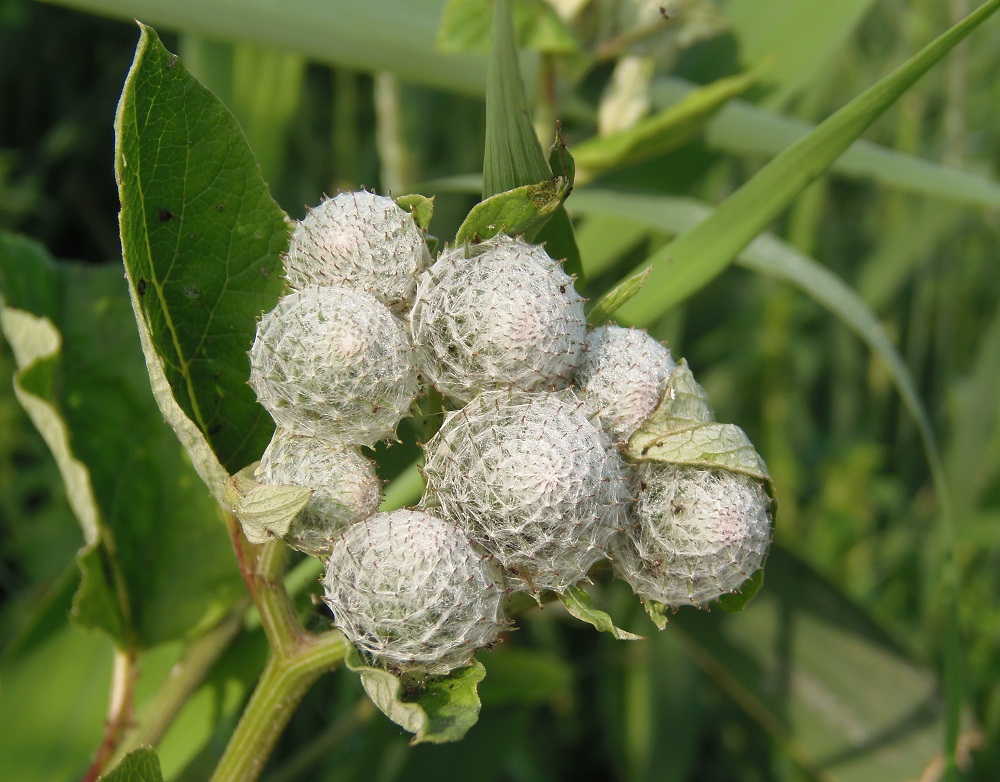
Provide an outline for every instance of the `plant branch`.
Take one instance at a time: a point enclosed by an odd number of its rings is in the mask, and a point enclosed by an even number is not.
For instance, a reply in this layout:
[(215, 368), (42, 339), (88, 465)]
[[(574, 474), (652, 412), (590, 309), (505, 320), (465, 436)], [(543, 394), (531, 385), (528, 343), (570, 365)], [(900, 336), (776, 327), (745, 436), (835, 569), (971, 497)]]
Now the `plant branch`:
[(313, 682), (325, 671), (336, 667), (344, 658), (348, 645), (342, 634), (334, 631), (319, 636), (303, 635), (296, 644), (280, 654), (276, 648), (265, 668), (250, 700), (210, 782), (252, 782), (258, 779), (268, 758), (285, 726)]

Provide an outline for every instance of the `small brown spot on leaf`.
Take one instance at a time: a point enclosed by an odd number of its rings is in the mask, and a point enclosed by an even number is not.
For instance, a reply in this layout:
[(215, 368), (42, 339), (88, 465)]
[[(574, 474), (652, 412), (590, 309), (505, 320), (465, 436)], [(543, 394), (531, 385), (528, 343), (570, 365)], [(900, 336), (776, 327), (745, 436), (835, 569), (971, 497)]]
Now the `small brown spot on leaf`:
[(174, 215), (172, 212), (165, 208), (160, 208), (157, 213), (158, 220), (161, 222), (166, 222), (172, 219)]
[(145, 293), (147, 284), (144, 278), (140, 278), (137, 283), (137, 292), (139, 296), (143, 296)]

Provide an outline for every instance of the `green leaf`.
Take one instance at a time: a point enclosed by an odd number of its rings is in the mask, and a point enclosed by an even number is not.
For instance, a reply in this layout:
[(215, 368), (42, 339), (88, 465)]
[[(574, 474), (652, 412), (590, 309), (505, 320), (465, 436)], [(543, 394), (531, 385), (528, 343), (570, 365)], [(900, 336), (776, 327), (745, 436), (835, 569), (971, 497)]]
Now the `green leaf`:
[(433, 214), (434, 202), (434, 197), (429, 198), (419, 194), (411, 194), (409, 195), (399, 196), (395, 200), (400, 207), (411, 214), (415, 223), (425, 234), (429, 229), (430, 222)]
[(747, 436), (739, 427), (731, 424), (710, 423), (655, 436), (633, 436), (628, 445), (628, 455), (635, 460), (655, 461), (661, 463), (687, 465), (712, 469), (721, 469), (747, 475), (762, 480), (768, 480), (766, 466)]
[(669, 378), (663, 395), (656, 409), (636, 432), (646, 441), (682, 429), (686, 429), (694, 425), (715, 422), (715, 416), (709, 404), (708, 397), (702, 386), (696, 381), (685, 359), (681, 359)]
[(263, 544), (285, 536), (291, 524), (308, 502), (313, 493), (311, 489), (293, 485), (279, 486), (258, 483), (254, 478), (256, 463), (234, 475), (225, 485), (224, 496), (230, 507), (241, 523), (244, 534), (250, 543)]
[(573, 153), (582, 183), (604, 171), (641, 162), (679, 148), (699, 134), (707, 122), (730, 100), (746, 91), (758, 78), (756, 70), (726, 78), (692, 91), (676, 104), (640, 121), (630, 128), (605, 136), (593, 137), (574, 146)]
[(524, 186), (491, 196), (473, 207), (458, 230), (455, 241), (456, 246), (482, 241), (503, 233), (512, 236), (526, 235), (536, 229), (560, 207), (569, 193), (569, 182), (561, 176), (537, 184)]
[(652, 266), (648, 266), (644, 271), (626, 278), (601, 297), (588, 314), (587, 321), (592, 328), (604, 325), (622, 305), (638, 293), (647, 280), (652, 270)]
[(400, 678), (387, 670), (367, 665), (352, 645), (345, 659), (346, 667), (360, 675), (363, 687), (377, 707), (390, 719), (414, 735), (411, 744), (426, 743), (444, 743), (460, 740), (477, 721), (480, 709), (477, 687), (485, 675), (485, 668), (477, 661), (446, 676), (429, 676), (421, 680), (408, 681), (406, 687)]
[[(482, 199), (513, 189), (551, 179), (552, 174), (530, 121), (530, 112), (523, 88), (512, 26), (509, 0), (496, 0), (492, 29), (493, 40), (489, 64), (486, 97), (486, 132)], [(572, 275), (580, 271), (579, 251), (576, 245), (572, 227), (564, 208), (560, 206), (535, 236), (528, 239), (545, 244), (550, 257), (565, 260), (566, 271)]]
[(140, 748), (126, 755), (109, 774), (101, 777), (104, 782), (163, 782), (159, 760), (154, 750), (150, 748)]
[[(1000, 184), (982, 175), (941, 164), (864, 140), (859, 138), (831, 165), (831, 173), (845, 177), (872, 179), (886, 186), (939, 199), (993, 209), (1000, 207)], [(705, 140), (709, 146), (739, 154), (775, 156), (813, 130), (813, 125), (737, 99), (730, 101), (705, 127)], [(655, 105), (670, 105), (682, 99), (698, 86), (676, 77), (668, 77), (655, 82), (650, 91)]]
[(685, 647), (710, 678), (762, 726), (810, 777), (840, 782), (868, 782), (881, 779), (919, 779), (939, 758), (944, 713), (937, 678), (900, 649), (870, 617), (815, 571), (778, 546), (773, 546), (767, 564), (767, 586), (743, 613), (679, 611), (671, 618), (670, 629), (681, 633)]
[(1000, 0), (988, 0), (982, 7), (933, 42), (895, 71), (867, 90), (773, 160), (714, 211), (710, 218), (671, 242), (651, 257), (654, 268), (648, 284), (618, 312), (620, 316), (631, 322), (646, 322), (662, 314), (706, 284), (726, 267), (751, 240), (785, 209), (802, 189), (831, 166), (838, 156), (879, 116), (921, 76), (1000, 6)]
[(521, 77), (512, 24), (509, 0), (496, 0), (492, 29), (493, 36), (486, 96), (486, 128), (483, 187), (483, 199), (516, 188), (552, 179), (552, 175), (530, 121), (530, 113)]
[(668, 620), (667, 615), (667, 607), (662, 603), (650, 599), (642, 598), (641, 601), (645, 611), (658, 629), (662, 631), (666, 628)]
[(257, 164), (235, 119), (222, 103), (188, 74), (182, 63), (165, 49), (152, 29), (141, 25), (141, 36), (118, 108), (116, 120), (116, 169), (122, 206), (120, 223), (125, 264), (138, 319), (148, 331), (149, 343), (172, 392), (172, 398), (205, 439), (226, 471), (234, 472), (259, 458), (274, 429), (271, 421), (247, 384), (250, 350), (258, 315), (274, 307), (283, 289), (280, 253), (287, 249), (288, 231), (282, 210), (271, 200)]
[(563, 139), (561, 131), (561, 123), (557, 121), (554, 141), (549, 150), (548, 159), (548, 165), (554, 177), (562, 177), (568, 181), (568, 191), (572, 190), (575, 183), (576, 165), (574, 157), (569, 151)]
[(613, 621), (607, 613), (593, 607), (589, 594), (581, 588), (576, 586), (569, 586), (564, 593), (559, 595), (560, 600), (566, 609), (572, 616), (593, 626), (601, 632), (606, 632), (619, 640), (646, 640), (643, 636), (638, 635), (622, 630), (614, 625)]
[(738, 426), (715, 422), (704, 391), (695, 379), (683, 358), (670, 377), (658, 407), (629, 439), (624, 453), (632, 460), (688, 465), (713, 469), (722, 469), (746, 475), (765, 481), (769, 480), (766, 466), (747, 436)]
[[(490, 26), (493, 10), (492, 0), (447, 0), (441, 15), (441, 22), (437, 38), (437, 47), (445, 52), (488, 52), (490, 44)], [(520, 45), (553, 54), (570, 54), (580, 52), (579, 43), (553, 7), (544, 0), (513, 0), (513, 19)]]
[[(0, 323), (18, 362), (14, 391), (51, 449), (65, 481), (68, 499), (82, 527), (84, 547), (77, 558), (84, 578), (74, 601), (74, 619), (84, 627), (101, 629), (121, 648), (144, 648), (187, 635), (219, 615), (242, 590), (226, 529), (219, 522), (219, 507), (206, 493), (183, 449), (165, 424), (151, 393), (118, 267), (88, 267), (54, 264), (38, 244), (0, 232)], [(24, 279), (40, 284), (30, 289), (23, 286)]]

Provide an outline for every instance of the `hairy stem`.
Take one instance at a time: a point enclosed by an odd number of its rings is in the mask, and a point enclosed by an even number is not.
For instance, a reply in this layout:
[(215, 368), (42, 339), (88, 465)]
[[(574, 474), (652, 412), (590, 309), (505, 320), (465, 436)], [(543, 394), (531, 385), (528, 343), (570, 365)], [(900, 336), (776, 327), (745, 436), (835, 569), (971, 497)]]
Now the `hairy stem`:
[(303, 636), (296, 645), (281, 653), (276, 650), (268, 663), (210, 782), (252, 782), (258, 779), (268, 758), (285, 726), (313, 682), (325, 671), (336, 667), (343, 659), (347, 650), (347, 640), (338, 632), (330, 632), (320, 636)]

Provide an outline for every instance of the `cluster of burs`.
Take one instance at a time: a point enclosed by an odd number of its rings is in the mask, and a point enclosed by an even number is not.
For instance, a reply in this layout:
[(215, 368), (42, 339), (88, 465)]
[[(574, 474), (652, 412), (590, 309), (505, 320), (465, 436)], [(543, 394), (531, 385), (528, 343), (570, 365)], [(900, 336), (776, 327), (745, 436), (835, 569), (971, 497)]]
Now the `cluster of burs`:
[[(582, 302), (569, 275), (539, 246), (503, 236), (477, 244), (447, 249), (432, 263), (422, 231), (393, 200), (362, 191), (341, 194), (316, 208), (295, 228), (285, 263), (290, 293), (261, 318), (251, 353), (251, 384), (278, 427), (255, 474), (259, 483), (309, 487), (314, 493), (284, 538), (291, 546), (325, 559), (324, 596), (338, 626), (368, 660), (394, 670), (441, 674), (469, 663), (477, 650), (491, 645), (508, 624), (504, 599), (514, 591), (563, 593), (605, 559), (639, 596), (671, 606), (702, 604), (736, 588), (761, 565), (770, 537), (769, 499), (758, 481), (731, 472), (625, 460), (622, 447), (660, 401), (675, 365), (668, 350), (643, 331), (610, 325), (587, 331)], [(433, 386), (453, 409), (424, 448), (426, 489), (418, 507), (378, 513), (381, 486), (373, 465), (358, 449), (392, 436), (420, 394)]]

